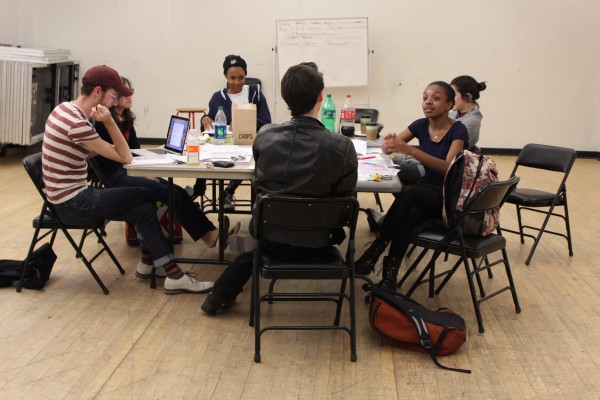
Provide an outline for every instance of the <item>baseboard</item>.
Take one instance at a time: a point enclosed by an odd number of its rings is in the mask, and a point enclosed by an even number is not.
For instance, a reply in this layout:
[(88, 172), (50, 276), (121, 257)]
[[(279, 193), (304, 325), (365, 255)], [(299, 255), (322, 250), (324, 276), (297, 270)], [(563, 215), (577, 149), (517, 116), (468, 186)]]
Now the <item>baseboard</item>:
[[(516, 156), (520, 153), (521, 149), (497, 148), (481, 148), (482, 154), (495, 155), (501, 155)], [(600, 159), (600, 152), (596, 151), (577, 151), (577, 158), (593, 158)]]

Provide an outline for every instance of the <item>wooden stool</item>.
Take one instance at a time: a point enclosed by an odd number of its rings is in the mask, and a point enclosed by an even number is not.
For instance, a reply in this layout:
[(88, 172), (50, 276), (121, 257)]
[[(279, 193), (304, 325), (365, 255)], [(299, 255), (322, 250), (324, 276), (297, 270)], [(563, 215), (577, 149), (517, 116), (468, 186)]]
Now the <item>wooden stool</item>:
[(195, 113), (203, 113), (203, 115), (206, 111), (206, 108), (177, 108), (176, 111), (177, 116), (181, 113), (186, 113), (190, 119), (191, 121), (191, 128), (195, 130)]

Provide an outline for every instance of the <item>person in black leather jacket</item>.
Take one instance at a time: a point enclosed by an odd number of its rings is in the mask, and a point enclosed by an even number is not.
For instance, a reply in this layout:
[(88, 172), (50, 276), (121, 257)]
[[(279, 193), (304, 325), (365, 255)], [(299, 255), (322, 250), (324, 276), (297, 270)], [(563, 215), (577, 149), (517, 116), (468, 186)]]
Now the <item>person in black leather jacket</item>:
[[(322, 75), (314, 63), (304, 63), (291, 67), (281, 80), (281, 93), (292, 114), (292, 120), (281, 124), (266, 125), (259, 132), (252, 147), (255, 161), (255, 177), (253, 183), (258, 198), (270, 193), (312, 196), (350, 195), (355, 191), (358, 164), (356, 152), (352, 143), (347, 137), (328, 131), (318, 119), (323, 97), (324, 84)], [(213, 315), (219, 310), (230, 307), (251, 276), (253, 252), (247, 252), (239, 255), (217, 280), (213, 289), (201, 307), (206, 314)], [(302, 252), (314, 250), (291, 246), (286, 246), (260, 242), (274, 251), (280, 250), (288, 254), (295, 251)], [(331, 245), (341, 243), (344, 239), (343, 234), (332, 235)]]

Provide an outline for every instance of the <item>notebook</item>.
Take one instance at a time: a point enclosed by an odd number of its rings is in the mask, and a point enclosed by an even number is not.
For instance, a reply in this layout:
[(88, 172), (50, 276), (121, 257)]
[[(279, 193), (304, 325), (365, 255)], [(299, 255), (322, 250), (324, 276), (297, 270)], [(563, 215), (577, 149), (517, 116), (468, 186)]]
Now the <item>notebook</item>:
[(173, 115), (170, 118), (168, 130), (166, 137), (165, 143), (161, 148), (132, 149), (132, 153), (136, 155), (145, 155), (168, 154), (181, 155), (185, 147), (186, 138), (189, 130), (190, 122), (189, 118)]

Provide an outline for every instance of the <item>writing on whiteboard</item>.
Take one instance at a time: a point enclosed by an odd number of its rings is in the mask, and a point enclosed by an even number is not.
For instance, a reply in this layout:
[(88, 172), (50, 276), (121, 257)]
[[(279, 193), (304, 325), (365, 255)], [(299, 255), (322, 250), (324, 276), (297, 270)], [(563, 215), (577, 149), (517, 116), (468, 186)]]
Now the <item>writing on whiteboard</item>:
[(283, 20), (277, 21), (277, 47), (280, 79), (290, 66), (303, 62), (313, 61), (318, 65), (319, 69), (324, 75), (325, 85), (329, 87), (360, 86), (368, 86), (368, 27), (367, 18), (342, 18), (338, 19), (292, 20)]

